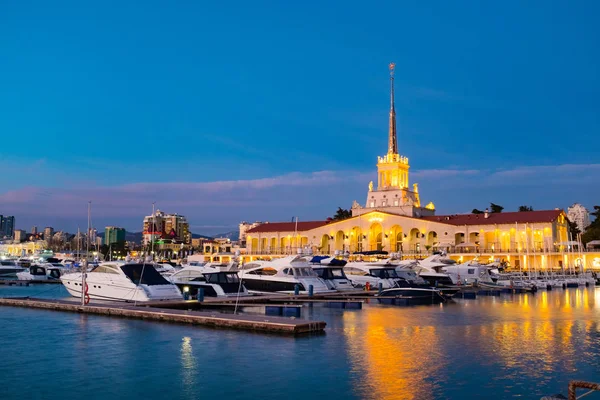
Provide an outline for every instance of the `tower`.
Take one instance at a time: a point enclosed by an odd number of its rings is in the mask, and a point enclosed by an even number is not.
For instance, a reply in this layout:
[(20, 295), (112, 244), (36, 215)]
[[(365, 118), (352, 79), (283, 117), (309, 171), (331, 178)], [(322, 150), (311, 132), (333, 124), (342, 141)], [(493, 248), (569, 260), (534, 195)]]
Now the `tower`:
[(409, 169), (408, 158), (403, 156), (399, 155), (397, 141), (396, 118), (394, 99), (394, 75), (395, 63), (389, 64), (390, 74), (390, 108), (389, 117), (388, 140), (388, 153), (382, 157), (378, 157), (377, 167), (378, 171), (378, 181), (377, 190), (402, 189), (409, 187)]
[(416, 217), (435, 214), (432, 202), (426, 207), (421, 207), (419, 192), (417, 183), (409, 185), (409, 159), (399, 154), (398, 147), (394, 91), (394, 81), (395, 63), (389, 63), (390, 77), (390, 104), (388, 134), (388, 150), (386, 155), (378, 157), (377, 162), (378, 177), (376, 191), (370, 182), (369, 189), (366, 205), (363, 209), (356, 201), (352, 208), (353, 215), (359, 215), (376, 208), (387, 212)]

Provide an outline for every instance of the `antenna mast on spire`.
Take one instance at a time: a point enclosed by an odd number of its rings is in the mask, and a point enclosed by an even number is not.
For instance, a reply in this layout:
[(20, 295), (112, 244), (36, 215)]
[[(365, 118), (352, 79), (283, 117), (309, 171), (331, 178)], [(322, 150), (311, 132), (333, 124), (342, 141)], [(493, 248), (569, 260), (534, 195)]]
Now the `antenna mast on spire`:
[(390, 77), (390, 104), (389, 127), (388, 150), (388, 154), (398, 154), (397, 138), (396, 127), (396, 120), (394, 94), (394, 77), (395, 63), (389, 63)]

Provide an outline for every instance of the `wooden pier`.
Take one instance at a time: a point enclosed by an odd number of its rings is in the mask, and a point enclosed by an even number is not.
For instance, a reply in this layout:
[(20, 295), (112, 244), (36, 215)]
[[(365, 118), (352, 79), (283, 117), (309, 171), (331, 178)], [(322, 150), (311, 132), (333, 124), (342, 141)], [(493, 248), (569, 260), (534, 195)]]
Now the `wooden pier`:
[(0, 285), (17, 286), (28, 286), (31, 284), (61, 284), (61, 280), (0, 280)]
[(215, 312), (203, 312), (173, 309), (163, 309), (155, 307), (142, 307), (131, 304), (98, 304), (83, 306), (72, 301), (60, 300), (52, 300), (29, 298), (0, 298), (0, 306), (8, 306), (32, 308), (70, 312), (156, 321), (196, 325), (218, 328), (225, 328), (292, 335), (296, 335), (322, 332), (327, 324), (322, 321), (312, 321), (272, 316), (267, 316), (222, 314)]

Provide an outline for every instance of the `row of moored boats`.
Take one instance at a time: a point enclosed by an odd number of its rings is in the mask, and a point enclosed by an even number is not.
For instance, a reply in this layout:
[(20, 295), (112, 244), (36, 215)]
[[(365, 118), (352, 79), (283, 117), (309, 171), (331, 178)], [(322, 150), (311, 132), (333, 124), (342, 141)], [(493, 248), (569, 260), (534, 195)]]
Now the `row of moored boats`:
[[(4, 278), (14, 276), (20, 280), (42, 281), (59, 279), (72, 296), (81, 297), (83, 292), (88, 299), (120, 301), (177, 300), (192, 297), (197, 297), (201, 290), (204, 296), (228, 297), (233, 296), (246, 296), (258, 293), (308, 293), (319, 294), (368, 288), (378, 290), (379, 296), (399, 296), (426, 300), (433, 303), (442, 302), (460, 290), (462, 286), (471, 285), (494, 288), (521, 287), (525, 288), (546, 289), (596, 284), (596, 278), (591, 274), (531, 275), (516, 273), (509, 274), (501, 273), (497, 264), (481, 264), (474, 262), (459, 264), (442, 254), (435, 254), (422, 260), (401, 260), (397, 257), (382, 258), (376, 261), (347, 261), (333, 257), (297, 255), (269, 261), (252, 261), (241, 266), (235, 262), (228, 263), (190, 262), (178, 266), (148, 262), (105, 262), (86, 268), (75, 269), (58, 262), (37, 262), (26, 268), (15, 262), (1, 261), (0, 266), (0, 276)], [(82, 273), (85, 269), (86, 281), (84, 289)]]

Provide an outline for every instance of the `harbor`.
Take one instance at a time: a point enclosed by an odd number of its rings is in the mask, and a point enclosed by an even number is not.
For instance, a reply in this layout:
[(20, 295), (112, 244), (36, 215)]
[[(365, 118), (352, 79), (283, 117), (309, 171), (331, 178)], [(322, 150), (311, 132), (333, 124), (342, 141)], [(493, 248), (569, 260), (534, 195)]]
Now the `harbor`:
[[(217, 388), (214, 380), (198, 378), (205, 368), (223, 377), (217, 383), (225, 396), (251, 398), (267, 391), (299, 391), (316, 371), (328, 372), (312, 389), (313, 395), (337, 398), (342, 390), (345, 398), (382, 398), (409, 391), (417, 398), (459, 398), (463, 390), (461, 383), (474, 374), (497, 377), (469, 388), (470, 395), (477, 398), (493, 391), (503, 398), (517, 396), (534, 399), (553, 393), (566, 392), (569, 381), (574, 379), (595, 381), (599, 342), (584, 338), (600, 335), (600, 326), (594, 321), (600, 318), (600, 289), (583, 287), (533, 293), (502, 293), (495, 296), (480, 295), (473, 299), (459, 298), (437, 305), (404, 306), (381, 304), (371, 295), (351, 293), (352, 301), (362, 301), (360, 309), (343, 309), (327, 306), (323, 298), (308, 303), (306, 294), (297, 299), (283, 299), (278, 295), (255, 300), (258, 307), (270, 304), (265, 298), (303, 306), (299, 318), (278, 317), (292, 323), (307, 324), (319, 321), (326, 323), (324, 334), (311, 335), (265, 334), (253, 329), (210, 328), (188, 322), (170, 323), (154, 319), (80, 312), (81, 305), (59, 285), (33, 284), (27, 287), (0, 286), (0, 311), (3, 323), (5, 350), (21, 341), (36, 342), (35, 348), (47, 347), (48, 357), (39, 358), (39, 351), (29, 348), (20, 352), (22, 362), (37, 361), (39, 368), (53, 367), (67, 373), (57, 382), (40, 381), (28, 383), (33, 390), (52, 389), (54, 396), (81, 394), (88, 390), (100, 390), (103, 381), (111, 378), (110, 367), (128, 360), (136, 375), (126, 374), (117, 378), (119, 388), (102, 387), (102, 393), (135, 393), (147, 397), (161, 385), (174, 385), (189, 398)], [(70, 383), (75, 370), (67, 355), (72, 354), (77, 348), (87, 372), (97, 377), (84, 389)], [(150, 310), (168, 314), (174, 310), (157, 309), (155, 303), (110, 305), (141, 313)], [(23, 376), (8, 369), (12, 362), (4, 357), (0, 364), (6, 371), (6, 377), (17, 383), (23, 381)], [(154, 371), (168, 369), (170, 374), (161, 374), (160, 383), (139, 386), (138, 375), (143, 374), (150, 380), (159, 379)], [(271, 381), (261, 378), (266, 371), (274, 368), (291, 379)], [(16, 297), (40, 298), (45, 308), (16, 305), (28, 301)], [(242, 389), (231, 371), (242, 368), (247, 380)], [(214, 307), (208, 314), (231, 317), (231, 308)], [(52, 304), (66, 304), (74, 310), (69, 312), (52, 310)], [(243, 318), (262, 320), (276, 317), (260, 315), (260, 310)], [(208, 299), (207, 304), (231, 304), (232, 300)], [(476, 371), (468, 366), (473, 358), (479, 359)], [(28, 329), (15, 334), (26, 320)], [(226, 355), (239, 352), (235, 362)], [(3, 393), (15, 396), (14, 388)], [(88, 307), (98, 309), (106, 307), (92, 304)], [(195, 305), (197, 300), (187, 300), (186, 304)], [(42, 326), (46, 334), (37, 335)]]
[(2, 4), (0, 15), (0, 138), (0, 400), (197, 400), (211, 398), (222, 400), (600, 400), (600, 93), (599, 2), (451, 2), (94, 2), (32, 0)]

